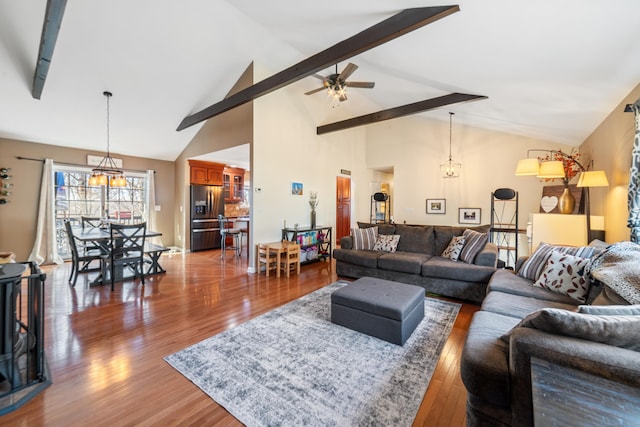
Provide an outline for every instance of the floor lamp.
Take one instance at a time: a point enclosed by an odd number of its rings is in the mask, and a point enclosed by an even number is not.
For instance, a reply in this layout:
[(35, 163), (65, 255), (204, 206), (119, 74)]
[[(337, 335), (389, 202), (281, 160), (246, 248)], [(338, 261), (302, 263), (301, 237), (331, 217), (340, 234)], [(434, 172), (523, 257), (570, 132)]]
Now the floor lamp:
[(587, 243), (591, 242), (592, 238), (590, 211), (590, 196), (589, 189), (592, 187), (604, 187), (609, 185), (605, 172), (601, 170), (596, 171), (583, 171), (580, 175), (577, 185), (577, 187), (584, 187), (586, 221), (587, 227)]

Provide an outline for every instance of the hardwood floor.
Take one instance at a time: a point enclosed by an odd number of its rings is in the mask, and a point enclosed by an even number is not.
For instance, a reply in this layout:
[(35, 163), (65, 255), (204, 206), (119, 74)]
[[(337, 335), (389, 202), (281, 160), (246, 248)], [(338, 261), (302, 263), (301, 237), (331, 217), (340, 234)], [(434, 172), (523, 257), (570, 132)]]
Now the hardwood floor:
[[(147, 277), (144, 287), (134, 280), (118, 284), (112, 293), (109, 286), (91, 287), (87, 284), (94, 275), (81, 275), (74, 289), (67, 284), (70, 265), (42, 267), (46, 274), (45, 337), (46, 353), (53, 384), (19, 409), (0, 417), (0, 426), (126, 426), (211, 425), (232, 426), (241, 425), (236, 419), (165, 362), (163, 357), (338, 280), (334, 270), (327, 262), (303, 266), (300, 274), (285, 278), (246, 273), (247, 257), (220, 259), (220, 251), (207, 251), (190, 254), (164, 254), (161, 260), (167, 274)], [(424, 426), (464, 426), (466, 393), (459, 376), (459, 358), (471, 317), (478, 307), (464, 303), (453, 330), (446, 344), (414, 424)]]

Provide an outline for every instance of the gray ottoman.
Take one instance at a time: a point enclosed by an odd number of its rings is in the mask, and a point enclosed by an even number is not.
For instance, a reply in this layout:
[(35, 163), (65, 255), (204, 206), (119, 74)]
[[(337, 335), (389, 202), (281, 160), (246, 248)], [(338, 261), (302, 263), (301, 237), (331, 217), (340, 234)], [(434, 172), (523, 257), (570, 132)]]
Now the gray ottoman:
[(363, 277), (336, 291), (331, 296), (331, 321), (336, 324), (373, 336), (398, 345), (403, 345), (424, 317), (424, 305), (425, 291), (422, 287), (369, 277)]

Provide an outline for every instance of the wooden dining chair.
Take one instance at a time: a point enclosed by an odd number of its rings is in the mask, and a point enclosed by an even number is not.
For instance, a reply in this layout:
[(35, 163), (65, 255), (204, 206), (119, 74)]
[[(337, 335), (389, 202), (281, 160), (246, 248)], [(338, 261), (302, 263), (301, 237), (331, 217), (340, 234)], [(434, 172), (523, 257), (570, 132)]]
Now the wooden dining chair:
[[(95, 228), (99, 228), (102, 224), (102, 219), (99, 217), (95, 217), (81, 216), (80, 222), (83, 230), (86, 230)], [(95, 250), (100, 249), (100, 246), (94, 243), (88, 242), (83, 242), (82, 244), (85, 250)]]
[(72, 263), (71, 272), (69, 278), (69, 283), (74, 287), (79, 273), (86, 273), (100, 270), (102, 267), (94, 267), (90, 265), (95, 261), (99, 261), (102, 262), (104, 253), (101, 249), (87, 249), (82, 245), (78, 245), (71, 226), (71, 222), (67, 220), (64, 223), (70, 249), (72, 256)]
[(277, 252), (270, 250), (270, 249), (268, 244), (258, 244), (258, 274), (261, 270), (262, 265), (266, 266), (265, 267), (265, 273), (268, 278), (270, 270), (276, 271), (279, 267), (277, 264)]
[(143, 285), (145, 284), (144, 271), (144, 253), (146, 229), (146, 222), (138, 224), (127, 225), (121, 224), (110, 224), (110, 250), (107, 256), (109, 264), (111, 286), (111, 290), (114, 291), (114, 284), (116, 277), (116, 266), (118, 269), (131, 268), (134, 273), (134, 278), (140, 278)]
[(295, 270), (298, 275), (300, 272), (300, 245), (296, 243), (287, 243), (285, 253), (281, 256), (280, 267), (284, 272), (286, 277), (290, 277), (290, 272)]

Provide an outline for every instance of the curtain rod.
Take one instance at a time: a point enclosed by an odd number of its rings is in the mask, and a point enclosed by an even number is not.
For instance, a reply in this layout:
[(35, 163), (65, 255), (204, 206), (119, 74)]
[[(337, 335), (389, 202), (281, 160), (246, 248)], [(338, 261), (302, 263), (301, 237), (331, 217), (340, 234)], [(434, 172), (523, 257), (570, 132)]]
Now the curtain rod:
[[(60, 162), (54, 160), (54, 163), (57, 164), (66, 166), (87, 167), (91, 167), (88, 165), (84, 165), (76, 164), (72, 163)], [(16, 156), (16, 158), (20, 160), (24, 160), (35, 161), (43, 163), (45, 162), (45, 159), (27, 158), (29, 157)], [(123, 171), (128, 172), (145, 173), (143, 172), (147, 172), (143, 170), (123, 169)], [(153, 169), (154, 174), (156, 173), (155, 169), (154, 171)]]

